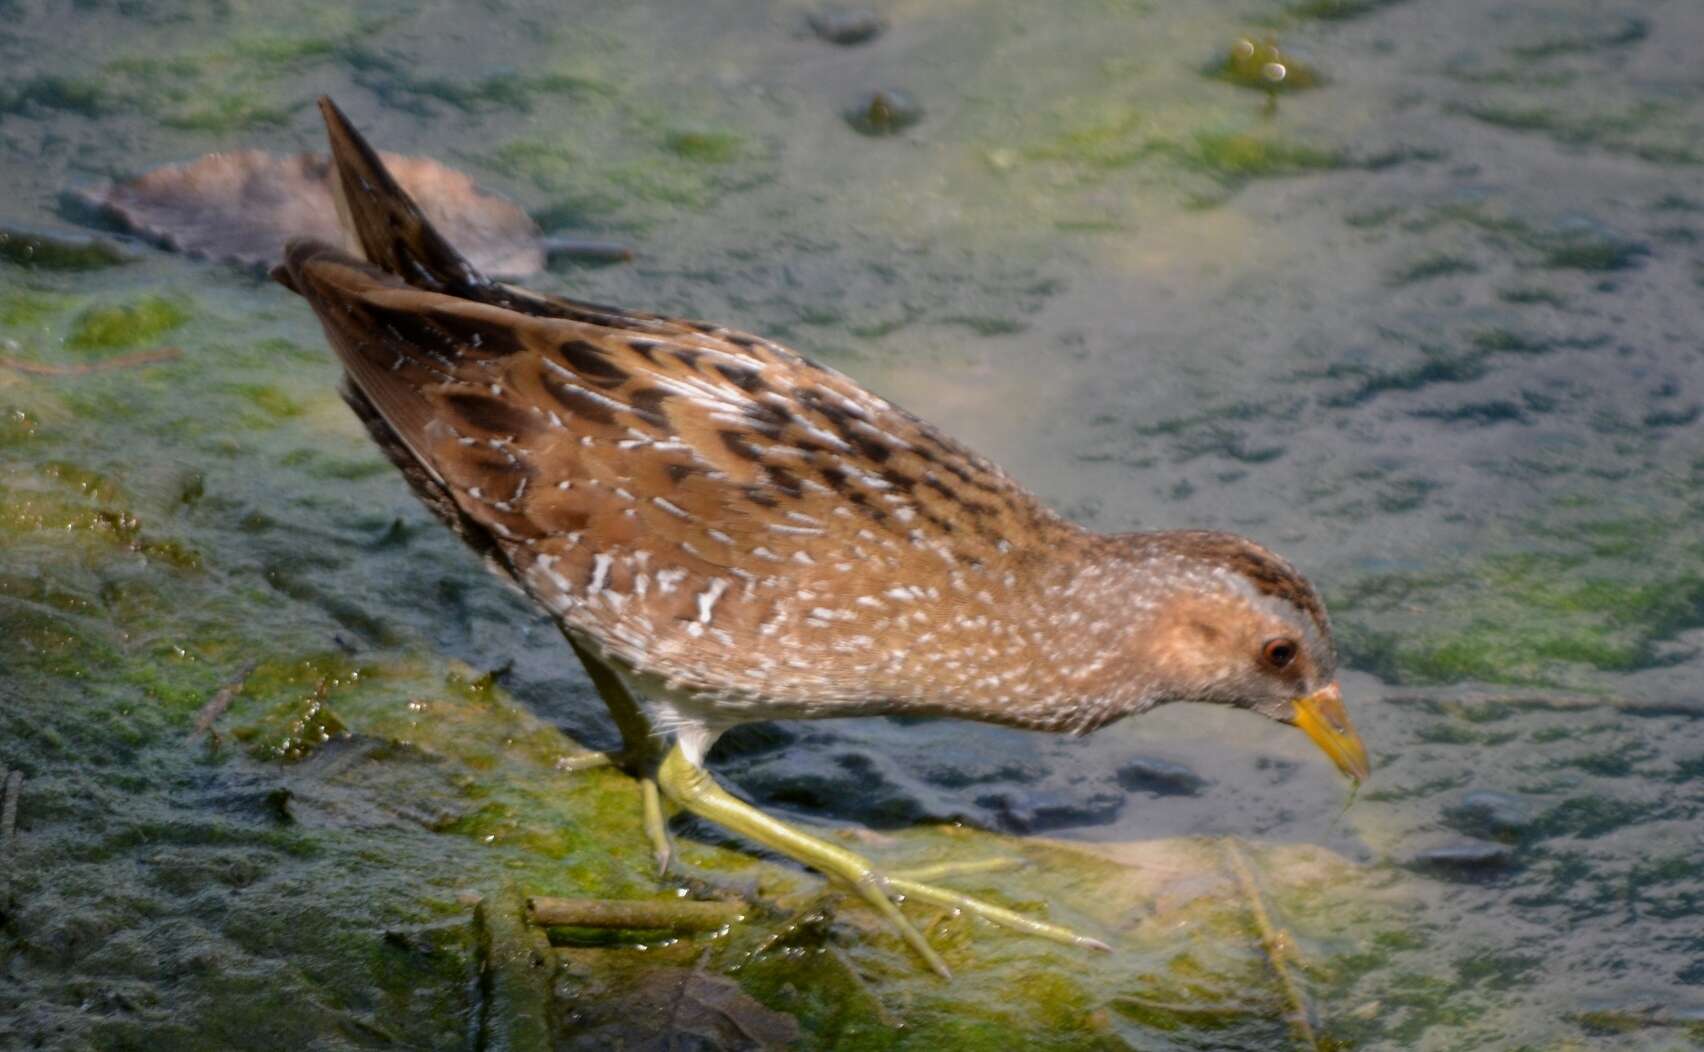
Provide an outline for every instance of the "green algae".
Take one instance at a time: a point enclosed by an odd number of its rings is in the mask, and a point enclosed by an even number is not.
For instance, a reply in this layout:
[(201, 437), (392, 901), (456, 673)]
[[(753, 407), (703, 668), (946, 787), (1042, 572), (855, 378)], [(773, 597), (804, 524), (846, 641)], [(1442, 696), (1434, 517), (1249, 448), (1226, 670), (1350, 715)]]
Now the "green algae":
[(483, 157), (484, 162), (505, 175), (527, 181), (553, 199), (537, 212), (546, 226), (590, 228), (645, 225), (660, 207), (698, 211), (710, 208), (726, 195), (767, 181), (766, 164), (743, 139), (726, 132), (670, 130), (657, 137), (649, 130), (656, 118), (642, 107), (623, 105), (627, 126), (643, 135), (634, 142), (654, 144), (640, 152), (631, 147), (615, 151), (588, 149), (568, 138), (516, 139), (503, 143)]
[(287, 666), (261, 665), (246, 676), (237, 702), (252, 701), (265, 709), (255, 717), (244, 720), (231, 732), (236, 739), (247, 744), (256, 759), (292, 762), (301, 761), (334, 738), (347, 732), (329, 703), (339, 688), (359, 683), (361, 671), (336, 658), (309, 658)]
[(1333, 608), (1347, 612), (1352, 625), (1363, 615), (1414, 604), (1448, 608), (1452, 628), (1439, 625), (1401, 636), (1364, 627), (1350, 627), (1345, 644), (1361, 661), (1397, 683), (1449, 683), (1473, 680), (1495, 683), (1550, 685), (1579, 684), (1583, 672), (1617, 673), (1651, 665), (1657, 646), (1681, 632), (1704, 624), (1704, 576), (1690, 571), (1686, 560), (1651, 568), (1630, 580), (1624, 569), (1594, 569), (1594, 561), (1646, 552), (1676, 536), (1659, 522), (1610, 520), (1587, 523), (1570, 533), (1576, 550), (1491, 555), (1444, 575), (1390, 575), (1365, 577), (1333, 598)]
[(1023, 149), (1022, 156), (1032, 160), (1066, 162), (1091, 168), (1112, 169), (1127, 167), (1150, 155), (1156, 148), (1141, 131), (1147, 126), (1140, 111), (1127, 105), (1112, 103), (1105, 113), (1076, 117), (1046, 138)]
[(669, 133), (662, 144), (667, 151), (686, 160), (706, 164), (725, 164), (738, 160), (745, 148), (743, 141), (737, 134), (724, 131), (703, 131), (677, 130)]
[(1260, 40), (1250, 37), (1239, 38), (1221, 59), (1209, 64), (1204, 71), (1206, 75), (1242, 87), (1272, 93), (1301, 91), (1321, 86), (1326, 80), (1317, 69), (1280, 48), (1275, 37), (1269, 36)]
[(186, 323), (192, 316), (189, 306), (180, 299), (157, 296), (148, 296), (124, 303), (91, 305), (80, 312), (71, 320), (65, 339), (67, 348), (83, 352), (101, 352), (121, 350), (153, 343)]
[(72, 297), (24, 289), (6, 289), (0, 292), (0, 325), (9, 328), (23, 328), (36, 327), (60, 314), (75, 301)]
[(82, 236), (54, 234), (0, 227), (0, 261), (35, 270), (58, 271), (91, 271), (131, 262), (131, 258), (105, 239)]
[(279, 106), (273, 103), (263, 91), (223, 94), (196, 100), (174, 109), (161, 117), (162, 123), (169, 127), (223, 136), (242, 131), (284, 126), (290, 123), (295, 112), (306, 107), (306, 99), (291, 106)]
[(1184, 163), (1219, 178), (1237, 180), (1286, 176), (1341, 167), (1347, 163), (1343, 155), (1335, 150), (1302, 143), (1287, 142), (1250, 132), (1203, 131), (1197, 134), (1179, 153)]
[(1347, 21), (1373, 14), (1385, 8), (1402, 2), (1402, 0), (1299, 0), (1286, 6), (1287, 13), (1296, 18), (1315, 19), (1331, 21)]
[(116, 98), (105, 85), (96, 80), (53, 74), (41, 74), (7, 84), (0, 84), (0, 112), (29, 114), (42, 110), (66, 112), (87, 118), (99, 117), (112, 111), (117, 105)]

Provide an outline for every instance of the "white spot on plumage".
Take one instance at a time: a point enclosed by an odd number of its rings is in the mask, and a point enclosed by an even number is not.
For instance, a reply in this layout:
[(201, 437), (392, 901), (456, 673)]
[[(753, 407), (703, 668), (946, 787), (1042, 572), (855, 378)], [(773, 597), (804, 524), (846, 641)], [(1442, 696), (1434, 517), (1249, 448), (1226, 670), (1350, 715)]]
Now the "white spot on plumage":
[(592, 577), (587, 590), (589, 597), (595, 597), (602, 591), (606, 582), (613, 560), (612, 556), (607, 553), (599, 553), (594, 556), (594, 568)]
[(726, 579), (718, 577), (711, 580), (705, 590), (696, 596), (699, 623), (710, 624), (715, 604), (726, 591), (729, 586)]

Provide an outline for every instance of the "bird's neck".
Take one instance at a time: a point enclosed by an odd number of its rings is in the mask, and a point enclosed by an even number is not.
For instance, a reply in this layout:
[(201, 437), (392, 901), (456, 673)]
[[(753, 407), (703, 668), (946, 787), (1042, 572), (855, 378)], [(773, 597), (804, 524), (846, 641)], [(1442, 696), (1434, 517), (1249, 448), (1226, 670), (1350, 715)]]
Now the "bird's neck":
[(1021, 668), (1003, 688), (1001, 703), (992, 707), (995, 721), (1039, 729), (1082, 733), (1151, 707), (1164, 698), (1164, 689), (1144, 648), (1146, 629), (1160, 614), (1167, 598), (1165, 583), (1154, 576), (1151, 565), (1125, 537), (1102, 535), (1062, 521), (1037, 536), (1032, 544), (1010, 553), (1011, 603), (1004, 608), (1024, 620), (1019, 626), (1024, 652)]

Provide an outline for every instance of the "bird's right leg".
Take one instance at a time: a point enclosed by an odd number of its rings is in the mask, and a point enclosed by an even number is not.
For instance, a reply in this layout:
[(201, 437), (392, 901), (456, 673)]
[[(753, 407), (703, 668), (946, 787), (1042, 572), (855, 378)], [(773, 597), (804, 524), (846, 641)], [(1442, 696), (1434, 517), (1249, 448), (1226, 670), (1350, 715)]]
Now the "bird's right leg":
[(663, 790), (685, 809), (782, 854), (846, 881), (858, 895), (880, 912), (930, 968), (946, 979), (951, 977), (945, 962), (890, 898), (886, 879), (865, 859), (851, 851), (800, 830), (765, 813), (727, 792), (677, 744), (666, 756), (657, 773)]
[(620, 676), (602, 660), (572, 635), (565, 632), (567, 638), (615, 721), (623, 741), (621, 753), (611, 758), (635, 776), (640, 786), (644, 828), (659, 866), (659, 873), (667, 873), (672, 856), (672, 844), (667, 831), (656, 774), (661, 758), (661, 742), (652, 732), (650, 722)]

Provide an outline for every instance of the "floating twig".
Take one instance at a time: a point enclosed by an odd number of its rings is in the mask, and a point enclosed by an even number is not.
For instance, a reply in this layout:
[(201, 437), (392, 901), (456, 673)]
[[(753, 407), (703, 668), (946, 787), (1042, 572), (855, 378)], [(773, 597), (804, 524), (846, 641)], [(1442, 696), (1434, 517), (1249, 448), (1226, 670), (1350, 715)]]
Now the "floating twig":
[(21, 770), (14, 769), (5, 773), (3, 795), (0, 799), (0, 852), (8, 849), (15, 836), (17, 815), (24, 777)]
[(1317, 1052), (1321, 1046), (1311, 1023), (1309, 1005), (1300, 986), (1285, 962), (1291, 940), (1288, 935), (1273, 925), (1249, 865), (1234, 840), (1228, 838), (1223, 842), (1226, 856), (1248, 902), (1268, 959), (1279, 979), (1291, 1008), (1286, 1019), (1298, 1042), (1312, 1052)]
[(560, 756), (554, 763), (556, 770), (566, 772), (577, 772), (611, 766), (615, 764), (615, 760), (609, 753), (597, 751), (586, 752)]
[(11, 356), (0, 356), (0, 367), (32, 375), (55, 377), (71, 377), (142, 366), (176, 359), (184, 353), (180, 347), (163, 347), (88, 363), (68, 364), (57, 364), (32, 361)]
[(605, 264), (631, 261), (636, 254), (631, 246), (615, 242), (555, 236), (547, 236), (541, 239), (541, 244), (550, 260), (562, 259), (577, 262)]
[(229, 707), (257, 665), (257, 661), (252, 660), (245, 663), (231, 680), (227, 681), (197, 713), (193, 730), (187, 737), (191, 741), (208, 732), (216, 721)]
[(687, 932), (716, 931), (743, 918), (749, 908), (744, 902), (651, 899), (635, 900), (535, 897), (527, 899), (527, 918), (533, 925), (632, 930), (663, 930)]
[(523, 907), (514, 888), (505, 888), (494, 895), (480, 900), (474, 910), (473, 924), (478, 950), (479, 972), (473, 1018), (473, 1047), (484, 1050), (505, 1049), (514, 1052), (545, 1052), (555, 1047), (550, 1026), (554, 963), (545, 933), (531, 929), (523, 920)]

